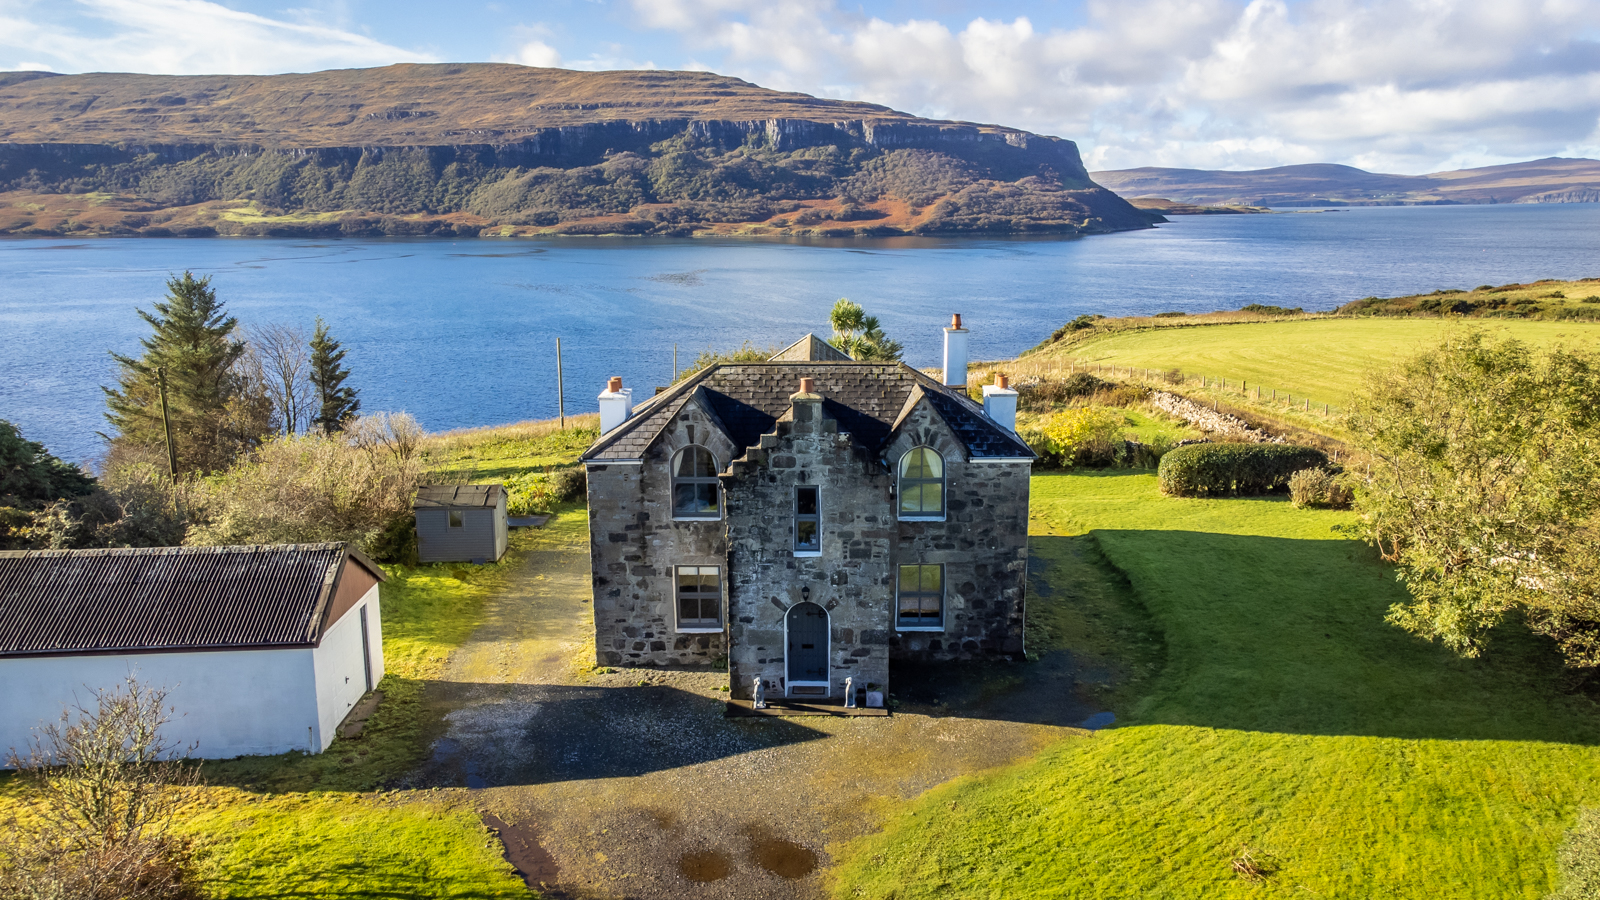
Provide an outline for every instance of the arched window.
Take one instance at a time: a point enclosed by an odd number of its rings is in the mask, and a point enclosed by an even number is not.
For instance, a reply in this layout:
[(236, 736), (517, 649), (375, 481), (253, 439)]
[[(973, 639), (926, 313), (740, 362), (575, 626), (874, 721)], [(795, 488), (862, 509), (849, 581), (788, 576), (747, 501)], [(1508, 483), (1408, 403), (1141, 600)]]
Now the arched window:
[(715, 519), (720, 517), (719, 486), (715, 459), (709, 451), (702, 447), (692, 446), (679, 452), (675, 458), (672, 469), (672, 498), (674, 518), (698, 518)]
[(899, 466), (898, 493), (900, 518), (940, 517), (944, 516), (944, 485), (942, 457), (930, 447), (916, 447), (901, 457)]

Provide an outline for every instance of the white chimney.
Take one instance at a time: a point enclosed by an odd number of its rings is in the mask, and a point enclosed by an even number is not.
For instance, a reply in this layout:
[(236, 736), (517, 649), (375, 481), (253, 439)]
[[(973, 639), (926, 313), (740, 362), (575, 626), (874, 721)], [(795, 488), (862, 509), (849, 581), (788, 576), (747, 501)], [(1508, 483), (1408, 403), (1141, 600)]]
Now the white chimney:
[(961, 316), (953, 313), (951, 325), (944, 329), (944, 358), (943, 379), (945, 385), (955, 387), (965, 387), (967, 379), (968, 347), (968, 331), (962, 327)]
[(611, 377), (608, 382), (607, 389), (598, 395), (600, 414), (600, 430), (602, 434), (608, 433), (625, 422), (632, 414), (632, 388), (623, 388), (621, 377)]
[(983, 386), (983, 401), (985, 414), (995, 422), (1009, 431), (1015, 432), (1018, 397), (1018, 392), (1009, 388), (1007, 375), (997, 374), (995, 384)]

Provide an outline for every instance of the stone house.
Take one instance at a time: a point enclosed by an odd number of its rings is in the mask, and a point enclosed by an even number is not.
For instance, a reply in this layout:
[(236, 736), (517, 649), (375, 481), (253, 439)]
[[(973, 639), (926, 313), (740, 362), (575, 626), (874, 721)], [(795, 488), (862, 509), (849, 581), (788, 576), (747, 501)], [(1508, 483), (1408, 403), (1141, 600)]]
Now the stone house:
[(765, 363), (715, 364), (638, 405), (615, 377), (601, 397), (602, 435), (583, 457), (587, 467), (597, 664), (618, 666), (710, 666), (726, 658), (734, 698), (749, 699), (758, 676), (770, 697), (842, 698), (846, 677), (858, 689), (888, 690), (891, 660), (950, 660), (1023, 653), (1029, 483), (1034, 454), (1015, 434), (1016, 393), (1002, 383), (986, 387), (982, 406), (965, 393), (967, 333), (957, 315), (945, 333), (945, 377), (937, 380), (902, 363), (856, 362), (810, 334)]

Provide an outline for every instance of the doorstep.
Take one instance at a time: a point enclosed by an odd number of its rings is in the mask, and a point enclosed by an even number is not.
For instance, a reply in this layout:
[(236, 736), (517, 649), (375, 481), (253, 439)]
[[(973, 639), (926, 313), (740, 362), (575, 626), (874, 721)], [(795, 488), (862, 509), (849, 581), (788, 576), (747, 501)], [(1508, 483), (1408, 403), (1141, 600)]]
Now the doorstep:
[(768, 699), (766, 708), (754, 709), (750, 700), (727, 700), (724, 714), (726, 718), (749, 717), (777, 717), (822, 716), (851, 717), (855, 716), (882, 717), (889, 715), (889, 709), (864, 707), (846, 708), (841, 700), (806, 702), (790, 698), (782, 700)]

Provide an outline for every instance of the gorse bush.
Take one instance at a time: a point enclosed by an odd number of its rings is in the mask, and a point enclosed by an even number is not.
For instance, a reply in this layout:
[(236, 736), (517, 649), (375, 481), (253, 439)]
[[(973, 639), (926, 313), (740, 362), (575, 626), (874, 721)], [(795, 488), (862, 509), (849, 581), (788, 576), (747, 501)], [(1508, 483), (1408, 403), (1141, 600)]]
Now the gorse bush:
[(1336, 475), (1323, 468), (1308, 468), (1296, 472), (1289, 477), (1288, 486), (1293, 504), (1298, 508), (1328, 508), (1341, 509), (1348, 508), (1352, 499), (1352, 491), (1342, 483)]
[(1174, 449), (1162, 457), (1158, 471), (1161, 491), (1172, 496), (1228, 496), (1264, 494), (1285, 487), (1293, 475), (1301, 470), (1328, 466), (1329, 460), (1322, 451), (1310, 447), (1274, 444), (1213, 443), (1191, 445)]
[(1085, 466), (1107, 466), (1115, 464), (1126, 448), (1120, 432), (1127, 424), (1123, 415), (1104, 409), (1084, 407), (1064, 411), (1045, 418), (1021, 435), (1047, 463), (1064, 467)]

